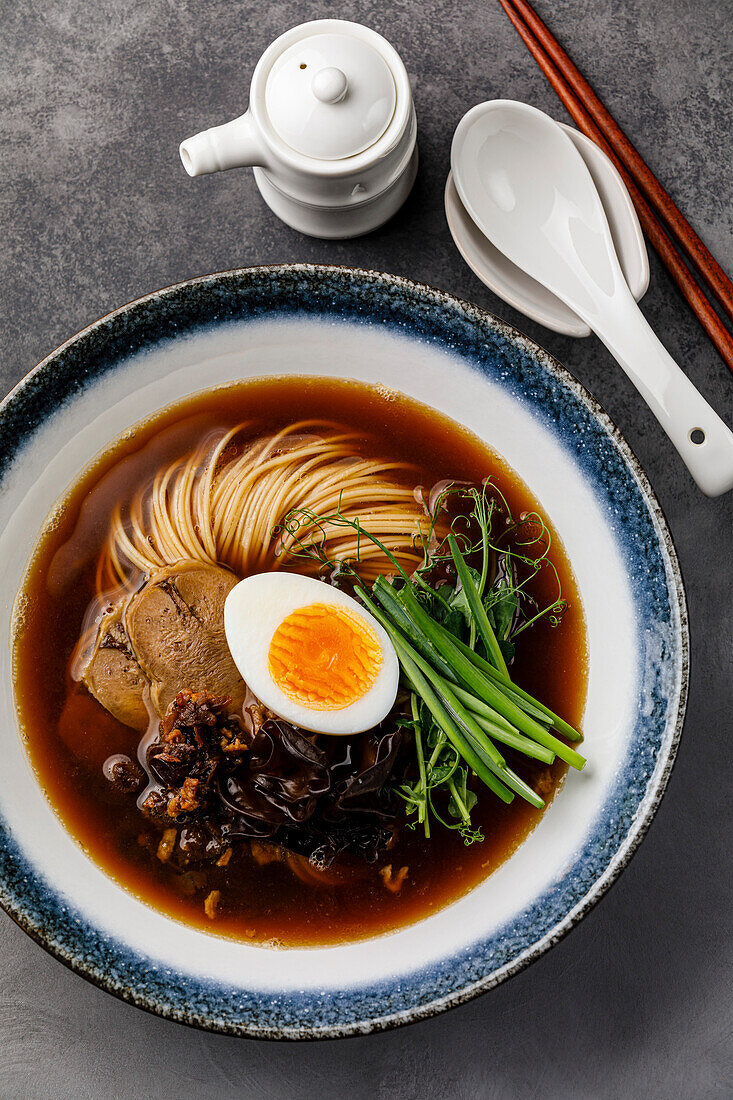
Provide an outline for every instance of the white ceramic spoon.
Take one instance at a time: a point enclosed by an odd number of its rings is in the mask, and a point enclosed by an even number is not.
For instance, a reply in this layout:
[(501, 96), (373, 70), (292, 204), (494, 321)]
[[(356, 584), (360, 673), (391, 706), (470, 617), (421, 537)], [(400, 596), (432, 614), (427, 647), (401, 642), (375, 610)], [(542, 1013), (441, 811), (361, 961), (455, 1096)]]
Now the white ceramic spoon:
[(473, 220), (502, 253), (574, 310), (607, 346), (651, 408), (703, 493), (713, 497), (733, 488), (733, 435), (664, 348), (638, 308), (621, 270), (600, 198), (586, 165), (573, 144), (557, 123), (538, 109), (519, 102), (496, 100), (476, 106), (463, 117), (454, 136), (451, 155), (452, 173), (460, 198)]

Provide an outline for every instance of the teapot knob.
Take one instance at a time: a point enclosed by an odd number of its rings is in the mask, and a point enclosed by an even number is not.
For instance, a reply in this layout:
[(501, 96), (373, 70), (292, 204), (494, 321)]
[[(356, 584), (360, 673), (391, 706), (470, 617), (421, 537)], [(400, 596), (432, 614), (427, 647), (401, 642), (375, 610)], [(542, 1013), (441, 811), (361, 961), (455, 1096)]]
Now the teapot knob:
[(343, 71), (335, 67), (326, 67), (315, 74), (311, 85), (313, 93), (318, 100), (324, 103), (336, 103), (342, 100), (346, 94), (348, 87), (348, 81)]

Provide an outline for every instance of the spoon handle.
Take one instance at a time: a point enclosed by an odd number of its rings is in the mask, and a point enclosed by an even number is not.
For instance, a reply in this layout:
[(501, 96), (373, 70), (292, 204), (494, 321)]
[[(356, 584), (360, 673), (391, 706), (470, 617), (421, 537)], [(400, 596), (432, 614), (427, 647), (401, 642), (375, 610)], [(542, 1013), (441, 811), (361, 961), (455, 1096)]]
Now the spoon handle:
[(644, 317), (626, 286), (619, 288), (601, 317), (588, 318), (588, 322), (642, 395), (677, 450), (699, 488), (708, 496), (715, 497), (733, 488), (733, 433), (711, 407), (665, 349)]

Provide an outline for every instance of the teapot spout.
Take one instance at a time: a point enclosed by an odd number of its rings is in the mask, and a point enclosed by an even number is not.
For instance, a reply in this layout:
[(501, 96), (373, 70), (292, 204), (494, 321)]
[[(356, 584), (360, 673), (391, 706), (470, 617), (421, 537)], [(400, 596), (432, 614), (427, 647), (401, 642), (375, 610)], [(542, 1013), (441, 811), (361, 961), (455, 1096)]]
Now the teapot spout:
[(251, 115), (250, 111), (228, 123), (205, 130), (185, 140), (180, 144), (179, 151), (184, 168), (191, 177), (237, 167), (267, 166), (265, 149)]

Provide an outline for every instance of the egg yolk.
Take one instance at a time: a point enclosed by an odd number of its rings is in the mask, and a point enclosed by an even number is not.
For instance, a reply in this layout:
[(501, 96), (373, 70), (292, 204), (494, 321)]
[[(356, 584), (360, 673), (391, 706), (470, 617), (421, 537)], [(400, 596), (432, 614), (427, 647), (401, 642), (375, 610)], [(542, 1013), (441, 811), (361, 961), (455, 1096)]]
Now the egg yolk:
[(323, 604), (313, 604), (295, 610), (282, 621), (273, 635), (268, 656), (269, 671), (275, 684), (290, 699), (312, 710), (339, 710), (359, 700), (375, 683), (382, 661), (382, 650), (377, 636), (368, 621), (345, 607)]

